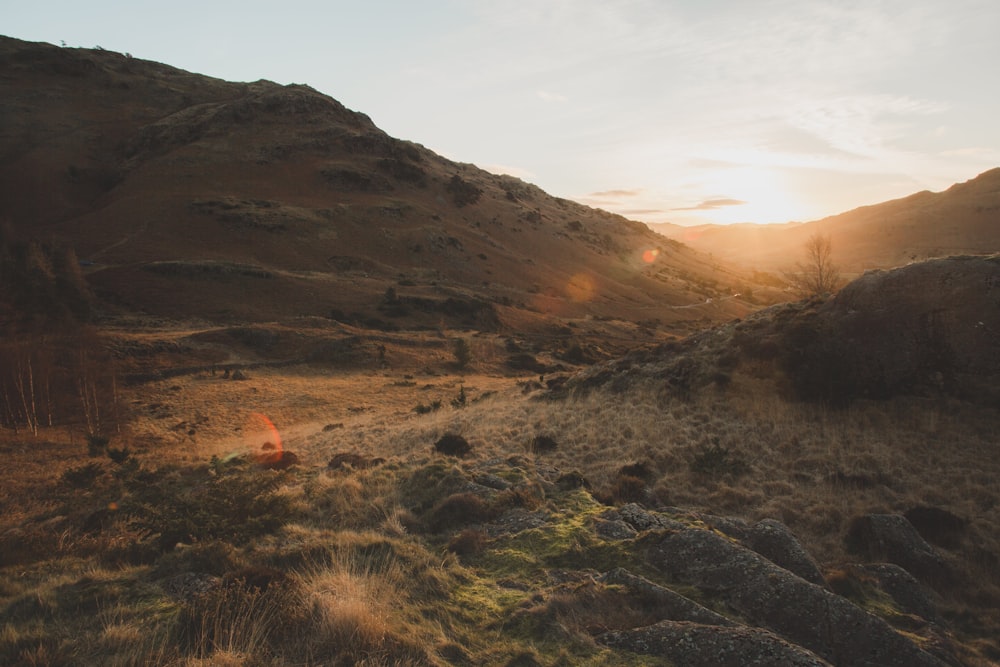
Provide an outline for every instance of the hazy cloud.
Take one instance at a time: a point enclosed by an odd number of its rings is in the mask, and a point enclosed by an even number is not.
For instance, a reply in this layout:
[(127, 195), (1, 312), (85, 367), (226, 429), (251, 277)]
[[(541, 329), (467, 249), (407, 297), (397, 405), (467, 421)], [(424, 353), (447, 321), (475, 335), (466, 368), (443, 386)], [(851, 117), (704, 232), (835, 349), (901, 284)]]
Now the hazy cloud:
[(639, 196), (644, 191), (641, 189), (614, 189), (612, 190), (602, 191), (590, 193), (587, 197), (596, 198), (626, 198)]
[(746, 205), (747, 201), (729, 198), (716, 198), (703, 201), (695, 206), (687, 207), (677, 207), (670, 210), (676, 211), (698, 211), (715, 210), (724, 207)]
[(616, 211), (623, 215), (657, 215), (666, 213), (661, 209), (625, 209)]
[(549, 92), (544, 90), (536, 91), (536, 96), (540, 99), (546, 102), (559, 103), (564, 103), (568, 101), (567, 96)]

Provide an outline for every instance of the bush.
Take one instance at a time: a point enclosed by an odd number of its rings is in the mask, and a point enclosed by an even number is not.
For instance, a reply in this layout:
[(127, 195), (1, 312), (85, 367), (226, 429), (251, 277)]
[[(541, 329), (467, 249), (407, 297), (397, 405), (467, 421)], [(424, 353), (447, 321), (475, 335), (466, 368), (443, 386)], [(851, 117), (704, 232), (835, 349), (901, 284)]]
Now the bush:
[(468, 454), (471, 450), (471, 446), (465, 438), (456, 434), (445, 434), (435, 443), (434, 447), (437, 452), (450, 456), (455, 456), (462, 457)]
[(453, 348), (453, 352), (458, 369), (463, 369), (467, 367), (471, 361), (471, 350), (467, 341), (463, 338), (459, 338), (454, 340)]

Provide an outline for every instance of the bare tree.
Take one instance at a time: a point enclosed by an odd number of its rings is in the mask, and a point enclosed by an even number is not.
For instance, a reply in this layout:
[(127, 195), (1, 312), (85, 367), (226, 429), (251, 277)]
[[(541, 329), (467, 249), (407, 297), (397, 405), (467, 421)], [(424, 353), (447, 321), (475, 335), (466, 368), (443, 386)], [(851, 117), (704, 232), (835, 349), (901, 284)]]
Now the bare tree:
[(832, 261), (832, 242), (830, 236), (817, 233), (811, 235), (805, 245), (806, 253), (806, 261), (797, 263), (793, 270), (784, 272), (784, 277), (794, 290), (804, 297), (815, 296), (832, 293), (840, 287), (842, 279), (839, 269)]

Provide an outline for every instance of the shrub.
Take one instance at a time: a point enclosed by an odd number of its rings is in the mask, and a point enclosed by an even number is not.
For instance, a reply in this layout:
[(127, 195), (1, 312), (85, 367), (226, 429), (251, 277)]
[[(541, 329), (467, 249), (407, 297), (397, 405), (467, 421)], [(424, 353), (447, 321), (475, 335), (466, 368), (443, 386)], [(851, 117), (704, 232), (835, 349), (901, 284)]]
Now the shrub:
[(555, 439), (547, 435), (536, 435), (531, 442), (529, 448), (530, 451), (537, 454), (556, 451), (558, 445)]
[(488, 538), (487, 534), (482, 530), (473, 528), (466, 528), (452, 538), (449, 542), (447, 547), (448, 551), (460, 556), (467, 556), (479, 554), (483, 551), (486, 545)]
[(413, 411), (418, 414), (427, 414), (431, 412), (439, 410), (441, 407), (441, 400), (436, 400), (428, 404), (419, 404), (414, 407)]
[(488, 502), (474, 493), (466, 492), (449, 495), (432, 509), (426, 523), (429, 530), (436, 533), (454, 529), (471, 524), (489, 520), (494, 514), (494, 510)]
[(445, 434), (435, 443), (434, 447), (437, 452), (450, 456), (455, 456), (462, 457), (468, 454), (471, 450), (471, 446), (465, 438), (456, 434)]
[(91, 486), (103, 471), (103, 467), (99, 463), (93, 462), (82, 466), (68, 469), (62, 474), (61, 479), (63, 483), (75, 488), (86, 488)]
[(467, 341), (463, 338), (458, 338), (454, 340), (453, 348), (453, 352), (458, 369), (463, 369), (467, 367), (471, 361), (471, 350)]
[(233, 468), (233, 464), (218, 463), (215, 468), (218, 472), (213, 476), (206, 470), (190, 479), (171, 482), (164, 480), (151, 484), (132, 481), (132, 491), (138, 499), (130, 509), (134, 525), (149, 536), (155, 536), (161, 549), (169, 550), (179, 542), (187, 543), (212, 539), (225, 539), (237, 544), (244, 543), (253, 537), (273, 531), (291, 519), (293, 514), (289, 498), (276, 492), (286, 477), (275, 472), (253, 468)]

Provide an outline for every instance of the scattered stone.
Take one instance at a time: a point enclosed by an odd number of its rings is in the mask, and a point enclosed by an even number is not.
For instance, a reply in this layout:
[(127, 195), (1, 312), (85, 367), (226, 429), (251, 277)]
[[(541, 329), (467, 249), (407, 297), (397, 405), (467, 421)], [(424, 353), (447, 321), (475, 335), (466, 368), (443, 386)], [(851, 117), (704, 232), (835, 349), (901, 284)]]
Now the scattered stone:
[(356, 453), (346, 452), (334, 454), (328, 464), (328, 468), (332, 470), (339, 470), (350, 469), (359, 470), (371, 468), (385, 463), (385, 459), (380, 457), (368, 457)]
[(746, 543), (751, 549), (778, 565), (812, 583), (826, 587), (826, 582), (818, 566), (785, 525), (773, 519), (765, 519), (754, 525), (750, 530)]
[(231, 380), (238, 381), (243, 381), (248, 379), (248, 377), (242, 370), (236, 369), (238, 370), (233, 371), (230, 377)]
[(167, 595), (179, 601), (188, 601), (205, 594), (220, 587), (222, 583), (221, 577), (203, 573), (183, 572), (166, 580), (162, 586)]
[(492, 489), (501, 491), (506, 490), (512, 487), (512, 483), (492, 473), (479, 473), (472, 478), (475, 483)]
[(889, 514), (870, 514), (854, 518), (850, 524), (845, 540), (845, 545), (850, 552), (857, 554), (869, 561), (894, 563), (905, 569), (921, 581), (934, 584), (946, 584), (951, 578), (951, 572), (945, 561), (921, 536), (909, 521), (903, 515)]
[(596, 638), (598, 642), (609, 647), (664, 658), (674, 664), (689, 667), (743, 667), (747, 665), (780, 665), (790, 667), (829, 667), (830, 663), (810, 652), (785, 640), (766, 630), (746, 627), (723, 627), (675, 621), (663, 621), (647, 627), (624, 631), (608, 632)]
[(629, 503), (619, 508), (604, 512), (600, 517), (606, 520), (620, 520), (626, 523), (639, 532), (647, 530), (665, 528), (678, 530), (687, 527), (681, 523), (668, 518), (660, 514), (652, 512), (635, 503)]
[(341, 422), (335, 423), (328, 424), (323, 427), (322, 432), (330, 432), (334, 430), (343, 428), (344, 424)]
[(498, 519), (486, 526), (487, 533), (493, 537), (518, 533), (535, 528), (540, 528), (548, 524), (548, 514), (542, 511), (531, 511), (521, 508), (514, 508), (502, 514)]
[(607, 540), (625, 540), (634, 538), (638, 533), (634, 528), (624, 521), (618, 520), (608, 520), (597, 517), (594, 521), (594, 526), (596, 534), (600, 537)]
[(471, 446), (465, 438), (456, 434), (445, 434), (435, 443), (434, 447), (436, 451), (445, 455), (452, 456), (463, 457), (471, 451)]

